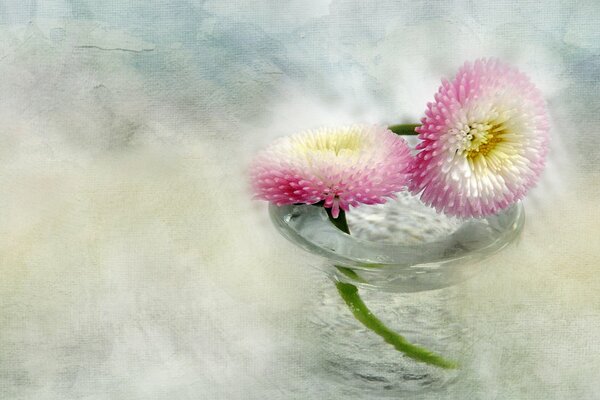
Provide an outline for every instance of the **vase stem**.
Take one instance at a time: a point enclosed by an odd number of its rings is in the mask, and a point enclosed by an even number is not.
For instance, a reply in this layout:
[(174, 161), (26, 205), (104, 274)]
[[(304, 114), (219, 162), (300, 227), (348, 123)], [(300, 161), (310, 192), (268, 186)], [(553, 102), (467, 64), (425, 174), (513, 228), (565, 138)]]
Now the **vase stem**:
[(337, 281), (336, 286), (341, 296), (350, 309), (356, 319), (369, 329), (384, 339), (384, 341), (390, 344), (397, 350), (403, 353), (408, 357), (418, 361), (448, 369), (452, 369), (457, 368), (457, 364), (438, 355), (424, 348), (409, 343), (404, 337), (393, 331), (386, 326), (374, 315), (370, 311), (360, 297), (357, 287), (351, 284)]
[[(342, 298), (350, 309), (355, 318), (366, 327), (384, 339), (384, 341), (390, 344), (397, 350), (403, 353), (408, 357), (418, 361), (448, 369), (452, 369), (457, 367), (456, 363), (446, 359), (424, 348), (409, 343), (404, 337), (393, 331), (383, 324), (368, 308), (362, 300), (355, 285), (337, 281), (336, 286)], [(350, 235), (350, 232), (344, 210), (340, 210), (339, 215), (334, 219), (330, 208), (325, 208), (330, 221), (339, 229)], [(364, 283), (366, 281), (352, 269), (345, 267), (336, 265), (335, 267), (342, 273), (355, 281)]]

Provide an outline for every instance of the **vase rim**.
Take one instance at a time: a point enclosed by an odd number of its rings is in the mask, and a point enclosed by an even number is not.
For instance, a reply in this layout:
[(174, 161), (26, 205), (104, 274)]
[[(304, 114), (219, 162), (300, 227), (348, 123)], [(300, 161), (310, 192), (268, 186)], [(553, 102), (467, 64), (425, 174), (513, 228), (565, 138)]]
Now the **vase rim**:
[[(373, 266), (384, 267), (421, 267), (460, 264), (475, 262), (486, 258), (500, 250), (516, 239), (522, 230), (525, 216), (521, 202), (517, 202), (499, 213), (481, 218), (464, 219), (459, 229), (437, 240), (425, 243), (411, 244), (384, 243), (366, 240), (346, 233), (336, 228), (329, 220), (324, 208), (310, 205), (291, 205), (277, 206), (270, 203), (269, 212), (272, 222), (283, 236), (298, 246), (312, 253), (334, 262), (360, 269), (372, 270)], [(481, 240), (479, 232), (485, 235), (485, 240)]]

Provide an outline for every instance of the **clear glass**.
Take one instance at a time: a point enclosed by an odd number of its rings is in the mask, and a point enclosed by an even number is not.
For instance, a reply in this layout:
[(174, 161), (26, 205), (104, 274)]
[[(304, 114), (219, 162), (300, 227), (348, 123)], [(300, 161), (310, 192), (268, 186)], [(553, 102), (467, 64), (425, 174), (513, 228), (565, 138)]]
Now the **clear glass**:
[[(476, 274), (484, 264), (484, 260), (514, 241), (521, 231), (524, 223), (523, 206), (519, 203), (498, 214), (481, 219), (459, 219), (438, 213), (407, 192), (401, 192), (397, 198), (382, 205), (362, 206), (351, 210), (347, 215), (351, 236), (331, 225), (324, 208), (308, 205), (270, 206), (270, 217), (280, 233), (297, 245), (322, 258), (318, 268), (326, 272), (331, 279), (351, 283), (357, 286), (365, 303), (378, 318), (412, 342), (459, 362), (468, 355), (469, 336), (452, 315), (453, 300), (458, 294), (453, 285)], [(461, 370), (445, 370), (412, 360), (404, 356), (356, 321), (339, 296), (332, 281), (322, 280), (317, 314), (311, 320), (320, 350), (322, 372), (332, 380), (337, 380), (350, 397), (397, 395), (399, 391), (436, 390), (456, 380)]]

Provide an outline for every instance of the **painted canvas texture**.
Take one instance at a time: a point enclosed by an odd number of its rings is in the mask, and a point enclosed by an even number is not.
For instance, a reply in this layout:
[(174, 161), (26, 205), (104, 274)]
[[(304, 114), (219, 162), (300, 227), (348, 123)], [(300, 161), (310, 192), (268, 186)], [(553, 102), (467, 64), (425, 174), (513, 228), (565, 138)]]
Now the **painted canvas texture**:
[(528, 219), (520, 241), (489, 261), (483, 273), (458, 285), (461, 294), (453, 312), (476, 340), (459, 382), (439, 392), (415, 394), (418, 399), (596, 399), (600, 394), (600, 275), (597, 270), (600, 253), (600, 107), (600, 4), (596, 1), (318, 1), (193, 1), (28, 0), (0, 2), (0, 392), (0, 399), (289, 399), (362, 398), (360, 393), (346, 392), (326, 375), (315, 373), (317, 355), (305, 330), (318, 273), (308, 267), (315, 259), (279, 236), (269, 222), (265, 203), (253, 200), (247, 176), (252, 157), (274, 139), (318, 126), (357, 123), (417, 123), (444, 76), (450, 78), (465, 60), (497, 56), (528, 74), (547, 100), (551, 140), (545, 172), (524, 202)]

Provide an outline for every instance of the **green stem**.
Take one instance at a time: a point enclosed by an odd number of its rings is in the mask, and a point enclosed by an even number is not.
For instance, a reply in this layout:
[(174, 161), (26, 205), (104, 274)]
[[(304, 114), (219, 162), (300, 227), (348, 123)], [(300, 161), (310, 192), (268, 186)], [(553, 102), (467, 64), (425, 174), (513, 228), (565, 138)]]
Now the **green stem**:
[(333, 265), (338, 269), (338, 271), (342, 273), (351, 279), (358, 282), (363, 283), (367, 283), (365, 279), (364, 279), (353, 270), (353, 269), (337, 265)]
[[(457, 364), (438, 355), (424, 348), (411, 344), (402, 336), (388, 328), (376, 317), (375, 317), (363, 302), (358, 292), (358, 288), (353, 284), (341, 282), (336, 282), (336, 286), (341, 296), (353, 314), (356, 319), (369, 329), (384, 339), (384, 341), (390, 344), (397, 350), (403, 353), (408, 357), (418, 361), (448, 369), (456, 368)], [(334, 219), (330, 208), (325, 208), (330, 221), (339, 229), (350, 235), (350, 233), (344, 210), (340, 210), (338, 217)], [(366, 281), (351, 268), (335, 265), (340, 272), (357, 282), (366, 283)]]
[(383, 338), (385, 342), (390, 344), (399, 351), (403, 353), (408, 357), (418, 361), (448, 369), (452, 369), (457, 368), (457, 363), (447, 360), (436, 354), (424, 348), (409, 343), (405, 338), (388, 328), (376, 317), (370, 311), (359, 296), (357, 287), (351, 284), (337, 281), (336, 286), (341, 296), (350, 309), (356, 319), (361, 322), (364, 326)]
[(395, 124), (397, 125), (392, 125), (387, 128), (398, 135), (418, 135), (418, 134), (414, 129), (419, 126), (421, 126), (421, 124)]

